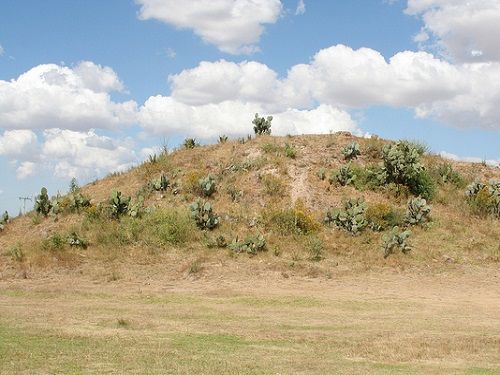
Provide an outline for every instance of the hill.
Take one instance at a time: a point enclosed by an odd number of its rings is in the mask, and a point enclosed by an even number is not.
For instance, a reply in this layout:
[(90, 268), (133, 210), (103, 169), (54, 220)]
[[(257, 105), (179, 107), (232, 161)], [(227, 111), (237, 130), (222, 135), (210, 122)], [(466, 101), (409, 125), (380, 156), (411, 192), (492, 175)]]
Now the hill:
[(161, 153), (126, 173), (114, 174), (46, 202), (41, 198), (39, 209), (7, 222), (0, 234), (0, 309), (0, 342), (12, 342), (0, 348), (0, 355), (11, 360), (0, 366), (0, 373), (53, 372), (161, 372), (168, 367), (174, 373), (295, 373), (494, 373), (500, 365), (498, 353), (500, 304), (497, 297), (500, 253), (499, 194), (500, 169), (484, 165), (449, 161), (430, 154), (418, 143), (354, 137), (346, 132), (328, 135), (283, 137), (261, 136), (201, 146), (189, 142), (178, 150)]

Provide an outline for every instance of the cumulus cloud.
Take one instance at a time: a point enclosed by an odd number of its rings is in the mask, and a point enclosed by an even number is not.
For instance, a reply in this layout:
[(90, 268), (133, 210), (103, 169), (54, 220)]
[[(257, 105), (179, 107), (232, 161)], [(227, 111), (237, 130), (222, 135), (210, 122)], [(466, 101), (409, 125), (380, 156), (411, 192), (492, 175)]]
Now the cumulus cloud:
[(135, 0), (140, 5), (139, 18), (143, 20), (155, 19), (181, 29), (190, 29), (204, 41), (217, 46), (219, 50), (231, 54), (252, 53), (258, 50), (257, 44), (264, 30), (264, 25), (275, 23), (282, 12), (282, 5), (280, 0), (195, 0), (188, 1), (167, 0)]
[(21, 180), (26, 178), (34, 174), (36, 165), (34, 162), (27, 161), (23, 161), (16, 170), (16, 175), (17, 179)]
[[(315, 54), (309, 63), (296, 65), (290, 68), (285, 78), (278, 77), (276, 72), (264, 64), (255, 61), (231, 62), (226, 61), (202, 62), (195, 67), (170, 76), (171, 97), (151, 97), (140, 110), (139, 120), (147, 129), (157, 132), (154, 117), (169, 118), (161, 127), (170, 126), (179, 134), (189, 123), (180, 117), (187, 116), (191, 122), (206, 123), (207, 129), (213, 125), (212, 118), (222, 122), (215, 125), (226, 124), (235, 132), (242, 131), (229, 120), (221, 120), (222, 115), (213, 116), (215, 112), (227, 111), (240, 116), (236, 122), (242, 121), (241, 113), (248, 117), (253, 112), (282, 113), (290, 109), (309, 111), (321, 104), (344, 110), (369, 107), (374, 105), (413, 108), (417, 116), (434, 119), (455, 126), (500, 129), (500, 63), (453, 64), (423, 51), (406, 51), (398, 53), (387, 60), (377, 51), (367, 48), (355, 50), (342, 44), (323, 49)], [(198, 121), (192, 117), (202, 116)]]
[(90, 62), (81, 62), (73, 68), (52, 64), (39, 65), (22, 74), (16, 79), (9, 81), (0, 80), (0, 123), (3, 128), (10, 129), (31, 129), (66, 128), (76, 130), (87, 130), (91, 128), (115, 128), (121, 125), (132, 123), (135, 119), (136, 109), (136, 104), (133, 100), (119, 103), (113, 101), (110, 96), (110, 92), (123, 90), (123, 85), (114, 71), (108, 67), (103, 67)]
[(22, 159), (32, 157), (38, 153), (38, 142), (36, 134), (30, 130), (13, 130), (9, 131), (5, 131), (0, 137), (0, 155), (8, 156), (17, 159)]
[(406, 13), (421, 17), (424, 25), (417, 38), (428, 47), (436, 47), (446, 56), (458, 62), (473, 62), (500, 61), (500, 52), (497, 35), (500, 35), (500, 2), (496, 0), (408, 0)]

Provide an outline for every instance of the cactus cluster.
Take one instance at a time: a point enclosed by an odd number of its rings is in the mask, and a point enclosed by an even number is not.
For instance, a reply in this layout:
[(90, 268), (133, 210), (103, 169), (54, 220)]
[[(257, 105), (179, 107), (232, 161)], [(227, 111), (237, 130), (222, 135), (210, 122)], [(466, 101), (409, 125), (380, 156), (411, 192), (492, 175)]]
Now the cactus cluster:
[(384, 252), (384, 258), (385, 258), (394, 253), (398, 249), (405, 254), (411, 251), (411, 247), (406, 241), (411, 234), (410, 230), (401, 231), (396, 225), (391, 231), (391, 232), (383, 236), (383, 241), (382, 248)]
[(239, 241), (237, 237), (229, 246), (231, 250), (237, 253), (246, 253), (254, 255), (258, 252), (266, 250), (266, 241), (263, 235), (259, 234), (258, 235), (246, 237), (243, 241)]
[(352, 169), (350, 164), (345, 165), (341, 166), (339, 170), (333, 173), (329, 180), (331, 184), (332, 183), (337, 183), (341, 185), (342, 186), (346, 186), (354, 183), (354, 182), (356, 178), (354, 171)]
[(480, 214), (491, 214), (493, 217), (500, 218), (500, 181), (492, 180), (487, 184), (477, 180), (466, 187), (465, 193), (469, 204), (473, 209), (475, 211)]
[(114, 191), (110, 194), (109, 201), (111, 216), (114, 218), (118, 218), (123, 215), (127, 214), (130, 205), (131, 197), (124, 197), (120, 191)]
[(170, 184), (170, 182), (167, 176), (166, 176), (163, 172), (159, 178), (152, 181), (151, 184), (152, 188), (157, 191), (166, 191)]
[(431, 210), (432, 206), (428, 205), (426, 200), (422, 198), (418, 197), (417, 198), (409, 199), (407, 206), (407, 212), (405, 218), (406, 222), (411, 225), (417, 225), (425, 222), (429, 220), (429, 214)]
[(192, 203), (190, 207), (191, 212), (191, 216), (195, 221), (198, 227), (203, 230), (211, 230), (215, 228), (220, 223), (220, 219), (213, 211), (211, 204), (200, 199), (199, 199)]
[(49, 198), (47, 189), (43, 186), (40, 193), (35, 199), (35, 204), (34, 208), (37, 213), (47, 217), (51, 211), (53, 204), (51, 200)]
[(256, 113), (255, 116), (254, 121), (253, 119), (252, 123), (254, 126), (254, 131), (256, 135), (271, 134), (271, 123), (273, 119), (273, 117), (268, 115), (267, 119), (263, 117), (259, 117), (258, 113)]
[(9, 220), (9, 215), (7, 211), (5, 211), (0, 218), (0, 231), (2, 231), (5, 227)]
[(211, 175), (209, 175), (203, 178), (202, 178), (198, 181), (198, 185), (201, 195), (205, 196), (206, 197), (210, 197), (216, 190), (216, 183), (215, 178)]
[(358, 198), (354, 199), (350, 199), (343, 201), (343, 207), (340, 209), (332, 209), (328, 210), (323, 221), (328, 224), (333, 224), (338, 227), (343, 229), (354, 235), (360, 233), (368, 224), (365, 214), (367, 206), (363, 198)]
[(342, 150), (342, 153), (345, 160), (350, 160), (355, 159), (361, 154), (359, 145), (357, 142), (353, 142), (349, 144)]

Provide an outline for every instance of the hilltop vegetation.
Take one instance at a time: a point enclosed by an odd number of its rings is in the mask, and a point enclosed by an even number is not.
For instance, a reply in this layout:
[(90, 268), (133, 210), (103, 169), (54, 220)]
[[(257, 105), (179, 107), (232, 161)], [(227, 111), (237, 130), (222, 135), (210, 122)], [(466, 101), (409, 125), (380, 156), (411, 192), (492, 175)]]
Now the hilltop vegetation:
[(271, 269), (294, 273), (330, 274), (332, 265), (342, 263), (359, 270), (390, 265), (419, 267), (434, 260), (448, 259), (460, 263), (498, 262), (500, 254), (500, 227), (498, 223), (500, 208), (499, 170), (482, 165), (449, 162), (427, 153), (424, 145), (407, 141), (389, 142), (376, 138), (357, 138), (345, 133), (317, 136), (274, 137), (269, 135), (271, 119), (255, 118), (254, 123), (257, 136), (233, 140), (221, 135), (218, 145), (201, 146), (193, 139), (187, 139), (180, 149), (152, 156), (140, 166), (122, 174), (115, 174), (80, 188), (73, 180), (68, 194), (51, 198), (45, 188), (40, 192), (33, 212), (9, 222), (8, 217), (2, 221), (0, 240), (3, 275), (55, 266), (75, 268), (92, 260), (105, 263), (117, 261), (144, 262), (164, 261), (165, 254), (196, 264), (244, 253), (266, 258)]

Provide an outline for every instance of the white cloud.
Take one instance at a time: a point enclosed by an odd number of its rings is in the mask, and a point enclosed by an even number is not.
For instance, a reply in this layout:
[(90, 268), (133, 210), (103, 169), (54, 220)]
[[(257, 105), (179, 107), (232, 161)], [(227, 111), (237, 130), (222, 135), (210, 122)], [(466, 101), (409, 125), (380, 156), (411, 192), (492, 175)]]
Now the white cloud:
[(483, 162), (490, 166), (500, 166), (500, 159), (498, 160), (486, 159), (482, 159), (478, 157), (462, 157), (455, 154), (444, 151), (442, 151), (438, 154), (443, 158), (455, 161), (460, 161), (474, 163), (483, 163)]
[(52, 64), (39, 65), (22, 74), (16, 79), (9, 81), (0, 80), (0, 123), (3, 128), (12, 129), (28, 129), (65, 128), (77, 130), (86, 130), (92, 128), (113, 128), (135, 121), (136, 103), (132, 101), (117, 103), (112, 100), (109, 92), (123, 90), (123, 85), (112, 68), (99, 66), (91, 62), (81, 62), (73, 68)]
[(2, 56), (3, 55), (5, 50), (4, 49), (1, 44), (0, 46), (0, 56)]
[[(406, 13), (421, 17), (424, 25), (419, 35), (423, 33), (434, 36), (429, 40), (428, 47), (436, 46), (443, 54), (458, 62), (495, 61), (500, 61), (500, 50), (498, 46), (498, 35), (500, 35), (500, 1), (494, 0), (408, 0)], [(473, 53), (480, 50), (481, 54)]]
[(21, 180), (26, 178), (34, 174), (36, 165), (34, 162), (27, 161), (23, 161), (20, 165), (16, 170), (16, 175), (17, 179)]
[(304, 0), (299, 0), (296, 8), (295, 15), (301, 15), (305, 14), (306, 10), (306, 6)]
[(12, 130), (10, 131), (5, 131), (0, 137), (0, 155), (3, 155), (18, 159), (30, 158), (38, 153), (38, 142), (36, 134), (29, 130)]
[(62, 178), (68, 178), (75, 177), (83, 179), (95, 178), (100, 177), (110, 172), (123, 171), (134, 165), (138, 160), (137, 156), (134, 150), (135, 146), (131, 140), (120, 140), (98, 135), (92, 130), (85, 132), (77, 132), (68, 130), (54, 129), (44, 131), (44, 143), (42, 147), (41, 160), (44, 164), (49, 166), (53, 171), (55, 176)]
[(155, 19), (182, 29), (192, 29), (194, 33), (202, 38), (205, 42), (216, 45), (221, 51), (232, 54), (252, 53), (258, 50), (257, 44), (264, 30), (264, 24), (271, 24), (276, 22), (282, 11), (282, 5), (280, 0), (194, 0), (187, 1), (168, 0), (135, 0), (140, 5), (139, 18), (143, 20)]
[[(214, 104), (206, 104), (194, 106), (182, 103), (171, 97), (156, 96), (149, 98), (141, 108), (139, 117), (142, 125), (146, 131), (155, 134), (192, 136), (201, 139), (213, 139), (217, 136), (223, 134), (230, 136), (240, 136), (253, 132), (252, 121), (254, 113), (265, 114), (260, 104), (238, 101), (225, 101)], [(303, 110), (291, 109), (273, 113), (274, 118), (272, 128), (274, 134), (281, 135), (290, 134), (325, 133), (343, 130), (360, 133), (354, 121), (347, 112), (326, 105), (322, 105), (317, 108), (310, 110)]]

